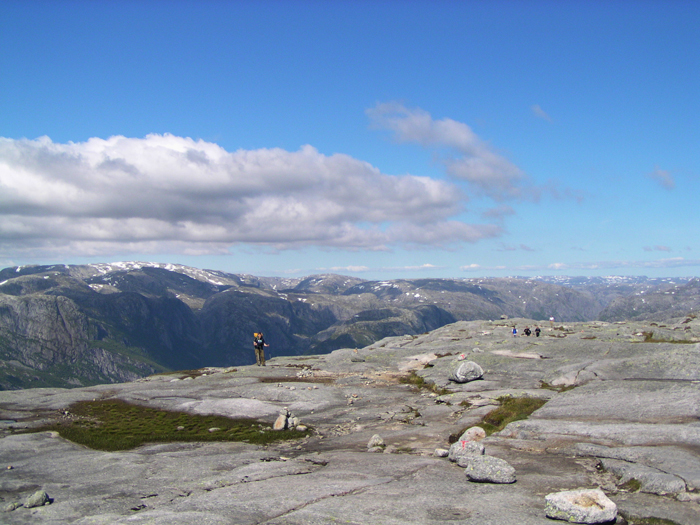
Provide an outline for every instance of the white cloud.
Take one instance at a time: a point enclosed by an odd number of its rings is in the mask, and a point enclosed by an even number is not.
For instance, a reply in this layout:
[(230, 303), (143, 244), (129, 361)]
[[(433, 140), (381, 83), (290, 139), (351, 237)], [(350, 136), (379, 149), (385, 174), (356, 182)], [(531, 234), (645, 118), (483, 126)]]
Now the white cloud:
[(553, 122), (550, 116), (541, 108), (539, 104), (536, 104), (532, 106), (531, 107), (534, 115), (549, 122)]
[(354, 266), (354, 265), (330, 267), (331, 268), (316, 268), (316, 271), (321, 272), (341, 272), (361, 273), (372, 272), (401, 272), (428, 271), (444, 269), (445, 267), (427, 263), (422, 265), (391, 267), (372, 268), (365, 266)]
[(397, 272), (410, 271), (408, 272), (417, 271), (427, 271), (440, 270), (445, 268), (445, 266), (440, 266), (428, 263), (420, 265), (412, 265), (397, 267), (393, 267), (381, 268), (381, 271), (388, 271)]
[(502, 221), (506, 216), (515, 215), (515, 210), (511, 206), (505, 205), (502, 205), (488, 209), (482, 213), (482, 217), (489, 219), (497, 220)]
[(558, 262), (554, 263), (537, 265), (507, 266), (482, 266), (475, 264), (460, 267), (460, 270), (467, 271), (488, 271), (503, 270), (511, 272), (526, 271), (530, 272), (563, 271), (632, 269), (633, 268), (642, 269), (648, 268), (653, 269), (690, 267), (700, 266), (700, 260), (696, 259), (686, 259), (682, 257), (676, 257), (646, 261), (626, 261), (622, 260), (612, 261), (583, 262), (565, 263)]
[(669, 171), (660, 169), (657, 165), (655, 169), (651, 174), (647, 175), (652, 179), (658, 182), (662, 187), (666, 189), (671, 190), (675, 188), (675, 179)]
[(294, 152), (278, 149), (227, 151), (213, 143), (165, 134), (136, 138), (117, 136), (106, 139), (94, 138), (82, 143), (55, 144), (47, 136), (36, 140), (0, 139), (0, 249), (9, 256), (47, 254), (100, 255), (131, 252), (150, 253), (160, 252), (198, 254), (227, 252), (232, 245), (243, 243), (286, 249), (313, 245), (346, 249), (384, 250), (396, 245), (445, 246), (500, 235), (500, 228), (492, 225), (470, 225), (451, 219), (463, 210), (464, 197), (454, 185), (425, 177), (386, 175), (367, 163), (343, 154), (324, 155), (307, 145)]
[[(580, 202), (584, 199), (581, 192), (559, 187), (555, 182), (549, 181), (541, 185), (536, 184), (517, 166), (479, 137), (467, 124), (447, 118), (436, 120), (425, 110), (418, 108), (409, 108), (398, 102), (379, 103), (366, 111), (373, 127), (390, 130), (396, 142), (405, 142), (416, 143), (426, 148), (434, 150), (437, 158), (444, 166), (447, 173), (455, 180), (466, 182), (471, 193), (478, 197), (486, 197), (498, 202), (509, 200), (538, 202), (544, 193), (556, 199), (575, 199)], [(494, 214), (502, 211), (509, 215), (507, 207), (501, 206), (493, 209)]]
[(533, 187), (524, 173), (517, 166), (501, 155), (476, 135), (468, 125), (448, 118), (435, 121), (429, 113), (419, 108), (410, 109), (397, 102), (380, 103), (366, 111), (374, 127), (392, 130), (397, 141), (417, 143), (427, 148), (448, 148), (458, 152), (458, 156), (445, 156), (442, 160), (448, 173), (455, 178), (468, 182), (475, 193), (487, 196), (495, 200), (538, 198), (540, 191)]
[(520, 250), (533, 252), (537, 250), (527, 245), (522, 243), (517, 246), (509, 245), (504, 243), (500, 243), (500, 247), (495, 250), (498, 251), (515, 251)]
[(340, 272), (362, 273), (370, 271), (370, 267), (359, 265), (360, 266), (351, 265), (349, 266), (325, 268), (317, 269), (321, 271)]
[(670, 247), (661, 245), (657, 245), (652, 247), (651, 246), (647, 246), (643, 247), (643, 250), (648, 252), (655, 251), (659, 251), (670, 252), (672, 251)]

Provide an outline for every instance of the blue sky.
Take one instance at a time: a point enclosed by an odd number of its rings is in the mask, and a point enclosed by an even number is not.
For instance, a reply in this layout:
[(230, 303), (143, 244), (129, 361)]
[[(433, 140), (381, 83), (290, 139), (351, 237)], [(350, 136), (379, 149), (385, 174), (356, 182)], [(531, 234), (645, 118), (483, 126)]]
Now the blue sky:
[(238, 273), (297, 276), (331, 272), (367, 278), (595, 275), (693, 276), (700, 267), (700, 32), (700, 3), (692, 1), (490, 1), (97, 1), (3, 1), (0, 12), (0, 266), (130, 260), (169, 262)]

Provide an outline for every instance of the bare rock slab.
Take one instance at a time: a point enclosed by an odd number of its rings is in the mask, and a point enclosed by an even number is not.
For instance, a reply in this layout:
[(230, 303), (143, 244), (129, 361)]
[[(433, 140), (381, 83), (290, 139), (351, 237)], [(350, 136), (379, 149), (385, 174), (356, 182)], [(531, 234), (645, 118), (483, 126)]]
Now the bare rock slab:
[(567, 521), (574, 523), (590, 524), (607, 523), (616, 519), (617, 513), (617, 506), (599, 489), (592, 490), (582, 490), (564, 491), (547, 495), (545, 499), (545, 515), (550, 518)]
[(686, 491), (686, 484), (682, 479), (672, 474), (666, 473), (654, 468), (639, 464), (615, 459), (602, 458), (601, 463), (606, 470), (611, 472), (620, 477), (620, 483), (623, 484), (633, 479), (637, 480), (640, 484), (640, 491), (659, 495), (674, 494), (678, 494)]

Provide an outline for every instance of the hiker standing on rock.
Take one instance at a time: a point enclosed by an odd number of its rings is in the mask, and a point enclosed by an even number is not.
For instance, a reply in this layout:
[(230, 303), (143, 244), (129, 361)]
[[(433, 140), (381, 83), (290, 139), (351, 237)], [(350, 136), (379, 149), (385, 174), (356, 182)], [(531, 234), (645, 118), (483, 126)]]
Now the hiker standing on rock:
[(265, 366), (265, 356), (264, 347), (269, 347), (269, 345), (265, 343), (264, 336), (262, 332), (255, 332), (254, 335), (254, 347), (256, 359), (256, 364), (259, 366)]
[(539, 337), (540, 335), (541, 329), (538, 327), (536, 327), (535, 332), (536, 337)]
[(515, 338), (517, 335), (517, 330), (515, 326), (513, 326), (512, 333), (513, 337)]

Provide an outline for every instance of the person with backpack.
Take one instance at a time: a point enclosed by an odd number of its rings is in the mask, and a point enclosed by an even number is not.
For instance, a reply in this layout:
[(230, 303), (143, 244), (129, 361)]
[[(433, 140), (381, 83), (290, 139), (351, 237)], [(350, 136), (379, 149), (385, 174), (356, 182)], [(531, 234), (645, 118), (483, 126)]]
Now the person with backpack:
[(265, 343), (264, 336), (262, 332), (255, 332), (254, 335), (254, 347), (256, 359), (256, 364), (259, 366), (265, 366), (265, 356), (264, 347), (269, 347), (269, 345)]

